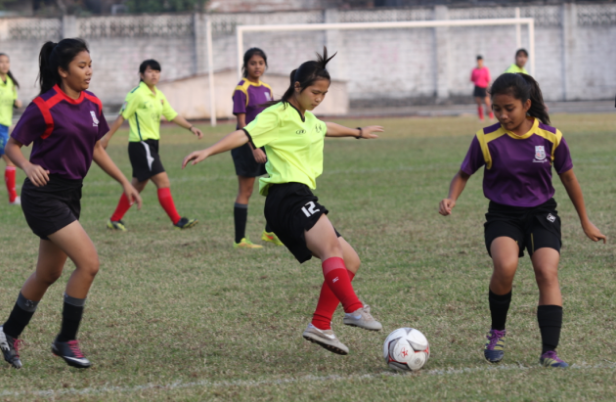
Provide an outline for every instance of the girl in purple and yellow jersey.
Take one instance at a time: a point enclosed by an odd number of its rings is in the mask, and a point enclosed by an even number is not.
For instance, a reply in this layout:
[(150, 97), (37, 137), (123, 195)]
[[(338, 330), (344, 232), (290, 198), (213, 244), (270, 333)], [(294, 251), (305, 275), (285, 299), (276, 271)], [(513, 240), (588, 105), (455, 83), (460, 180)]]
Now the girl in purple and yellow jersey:
[(485, 226), (485, 242), (488, 253), (493, 259), (494, 268), (489, 287), (489, 302), (492, 322), (484, 349), (485, 358), (492, 363), (500, 362), (504, 358), (505, 325), (512, 294), (512, 283), (523, 249), (527, 250), (532, 262), (539, 291), (539, 302), (537, 316), (542, 342), (541, 364), (548, 367), (568, 367), (556, 354), (563, 318), (562, 299), (558, 278), (561, 242), (561, 222), (556, 209), (557, 205), (553, 197), (555, 192), (552, 182), (552, 168), (558, 174), (578, 214), (585, 234), (594, 242), (607, 239), (589, 220), (580, 186), (574, 173), (568, 146), (560, 131), (548, 125), (550, 121), (539, 86), (533, 78), (524, 74), (504, 73), (494, 83), (490, 91), (494, 110), (498, 123), (477, 132), (459, 171), (451, 183), (448, 197), (440, 202), (439, 211), (442, 215), (450, 215), (469, 178), (480, 168), (484, 166), (483, 192), (490, 201)]
[(22, 103), (17, 97), (17, 89), (19, 85), (17, 81), (13, 76), (10, 70), (10, 61), (8, 55), (0, 52), (0, 150), (0, 155), (4, 160), (6, 164), (5, 175), (5, 181), (9, 198), (10, 205), (20, 205), (20, 198), (17, 194), (16, 189), (16, 167), (5, 153), (5, 147), (8, 141), (9, 135), (9, 128), (12, 124), (13, 113), (13, 109), (21, 107)]
[[(264, 110), (264, 104), (273, 100), (273, 94), (270, 86), (260, 80), (267, 67), (267, 56), (260, 48), (250, 48), (244, 55), (244, 78), (238, 84), (233, 95), (233, 112), (237, 119), (237, 129), (241, 129), (253, 121), (260, 112)], [(267, 174), (265, 167), (267, 158), (263, 148), (255, 148), (248, 143), (231, 151), (239, 184), (239, 188), (234, 207), (235, 238), (234, 247), (255, 249), (263, 246), (253, 244), (245, 233), (247, 218), (248, 203), (253, 191), (255, 178)], [(278, 245), (283, 245), (267, 225), (262, 234), (262, 240)]]
[(484, 65), (482, 55), (477, 55), (477, 67), (472, 70), (470, 81), (475, 84), (473, 95), (477, 104), (479, 119), (483, 121), (484, 120), (483, 105), (484, 102), (490, 119), (495, 118), (491, 109), (490, 99), (487, 94), (487, 89), (491, 80), (489, 69)]
[[(150, 180), (156, 185), (159, 203), (169, 217), (176, 229), (186, 229), (192, 227), (199, 222), (195, 219), (190, 219), (180, 216), (177, 211), (171, 194), (169, 178), (162, 164), (159, 154), (160, 126), (161, 116), (187, 129), (201, 140), (203, 133), (175, 112), (164, 95), (156, 86), (160, 79), (161, 65), (155, 60), (150, 59), (142, 62), (139, 69), (141, 81), (127, 96), (119, 115), (101, 142), (105, 148), (114, 134), (121, 126), (124, 120), (128, 119), (130, 128), (128, 149), (129, 157), (133, 169), (132, 184), (141, 193)], [(106, 225), (111, 230), (127, 231), (122, 219), (132, 204), (123, 193), (115, 211)]]
[[(87, 295), (99, 268), (99, 260), (95, 246), (79, 222), (82, 182), (94, 160), (104, 171), (121, 184), (128, 199), (141, 205), (139, 194), (116, 166), (101, 145), (100, 140), (109, 129), (102, 111), (102, 102), (88, 90), (92, 73), (92, 63), (86, 43), (80, 39), (64, 39), (58, 43), (48, 42), (42, 46), (39, 58), (40, 95), (29, 105), (17, 124), (6, 147), (6, 152), (14, 163), (26, 172), (27, 177), (22, 188), (22, 208), (28, 225), (40, 239), (38, 260), (35, 271), (26, 281), (19, 294), (15, 305), (8, 319), (0, 328), (0, 348), (6, 361), (16, 368), (21, 368), (18, 338), (29, 322), (46, 291), (61, 275), (68, 257), (76, 266), (65, 289), (61, 329), (52, 344), (52, 352), (65, 360), (68, 365), (79, 368), (88, 368), (91, 364), (81, 351), (77, 339), (77, 334), (84, 310)], [(33, 143), (29, 161), (22, 155), (21, 147)]]
[(270, 177), (261, 177), (259, 181), (261, 194), (266, 196), (264, 212), (266, 219), (272, 230), (301, 264), (315, 256), (321, 260), (324, 279), (317, 307), (312, 320), (303, 333), (304, 338), (338, 354), (347, 354), (349, 350), (335, 335), (331, 327), (332, 317), (339, 304), (343, 305), (345, 313), (343, 324), (379, 332), (383, 327), (371, 316), (369, 306), (365, 305), (357, 298), (351, 283), (360, 265), (359, 256), (349, 243), (341, 237), (327, 217), (328, 211), (312, 192), (316, 187), (316, 180), (323, 170), (323, 150), (325, 137), (349, 137), (368, 139), (377, 138), (376, 132), (383, 132), (382, 127), (375, 126), (353, 129), (329, 122), (319, 121), (311, 111), (323, 101), (331, 82), (326, 66), (330, 59), (325, 48), (324, 54), (315, 61), (307, 61), (290, 74), (290, 85), (280, 101), (273, 102), (251, 123), (242, 129), (231, 133), (209, 148), (191, 153), (184, 159), (183, 168), (191, 161), (193, 165), (211, 156), (237, 148), (249, 142), (256, 148), (265, 147), (268, 159), (265, 167)]

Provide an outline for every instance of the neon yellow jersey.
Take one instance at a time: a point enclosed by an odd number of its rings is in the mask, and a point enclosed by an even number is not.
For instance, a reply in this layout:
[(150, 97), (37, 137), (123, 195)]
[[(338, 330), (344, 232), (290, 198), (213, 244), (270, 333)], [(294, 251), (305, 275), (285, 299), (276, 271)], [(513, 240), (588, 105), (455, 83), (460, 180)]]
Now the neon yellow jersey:
[(264, 147), (268, 158), (265, 168), (270, 177), (259, 178), (260, 194), (267, 195), (270, 185), (294, 182), (305, 184), (312, 190), (316, 189), (316, 178), (323, 173), (323, 154), (324, 140), (327, 130), (326, 124), (315, 117), (310, 111), (306, 111), (303, 119), (298, 109), (290, 104), (281, 102), (266, 109), (262, 112), (248, 125), (244, 129), (256, 148)]
[(521, 68), (514, 63), (504, 72), (507, 73), (522, 73), (528, 75), (530, 75), (526, 69), (522, 67), (523, 68)]
[(12, 79), (7, 75), (5, 81), (0, 80), (0, 124), (8, 127), (12, 125), (13, 109), (15, 100), (17, 99), (17, 90), (15, 85)]
[(160, 126), (161, 116), (164, 116), (168, 121), (172, 121), (178, 114), (171, 106), (162, 92), (155, 88), (155, 94), (151, 91), (147, 85), (142, 81), (139, 85), (130, 92), (127, 96), (120, 112), (123, 118), (128, 120), (130, 125), (129, 142), (138, 142), (149, 139), (160, 140)]

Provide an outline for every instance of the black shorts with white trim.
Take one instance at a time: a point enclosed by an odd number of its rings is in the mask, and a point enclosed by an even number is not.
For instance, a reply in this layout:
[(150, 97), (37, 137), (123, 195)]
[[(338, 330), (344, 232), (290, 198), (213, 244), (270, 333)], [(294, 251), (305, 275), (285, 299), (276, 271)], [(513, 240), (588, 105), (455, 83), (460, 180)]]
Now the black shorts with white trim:
[[(312, 258), (312, 253), (306, 245), (305, 232), (311, 230), (322, 215), (329, 212), (324, 206), (318, 203), (318, 199), (305, 184), (297, 183), (286, 183), (282, 184), (274, 184), (269, 187), (264, 209), (265, 218), (271, 229), (301, 264)], [(341, 236), (336, 230), (336, 236)]]
[(524, 256), (524, 247), (531, 257), (536, 250), (546, 247), (554, 249), (559, 252), (562, 246), (561, 231), (561, 220), (556, 210), (557, 204), (553, 198), (538, 206), (530, 208), (515, 207), (499, 204), (491, 201), (484, 226), (485, 230), (485, 243), (487, 250), (490, 255), (491, 245), (494, 240), (499, 237), (509, 237), (516, 241), (519, 247), (519, 257)]
[(136, 178), (140, 183), (156, 175), (165, 171), (158, 153), (159, 147), (159, 140), (148, 139), (140, 142), (129, 142), (128, 150), (130, 162), (133, 169), (132, 177)]

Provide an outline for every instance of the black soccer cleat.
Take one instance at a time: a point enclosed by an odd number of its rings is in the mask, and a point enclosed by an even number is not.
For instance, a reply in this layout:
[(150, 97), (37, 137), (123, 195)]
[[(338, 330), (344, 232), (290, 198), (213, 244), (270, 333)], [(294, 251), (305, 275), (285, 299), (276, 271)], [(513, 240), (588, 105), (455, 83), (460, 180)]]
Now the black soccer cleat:
[(174, 225), (176, 229), (186, 229), (190, 228), (194, 226), (198, 223), (198, 219), (190, 219), (183, 217), (177, 222)]
[(12, 365), (14, 368), (19, 369), (23, 366), (18, 352), (19, 346), (20, 341), (4, 333), (2, 325), (0, 327), (0, 349), (2, 350), (5, 361)]
[(90, 361), (85, 357), (80, 349), (78, 340), (73, 340), (66, 342), (60, 342), (56, 340), (52, 344), (52, 353), (55, 355), (60, 357), (70, 366), (82, 369), (88, 368), (92, 365)]

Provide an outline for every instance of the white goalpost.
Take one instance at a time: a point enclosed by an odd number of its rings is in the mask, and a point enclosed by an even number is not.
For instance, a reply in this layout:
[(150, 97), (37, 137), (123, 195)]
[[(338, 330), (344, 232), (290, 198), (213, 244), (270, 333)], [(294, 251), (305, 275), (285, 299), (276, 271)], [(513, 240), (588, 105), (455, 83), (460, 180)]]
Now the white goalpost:
[(516, 27), (516, 39), (517, 47), (521, 48), (521, 25), (528, 25), (530, 69), (530, 73), (535, 75), (535, 53), (534, 18), (520, 18), (519, 7), (516, 11), (516, 18), (482, 19), (414, 21), (361, 23), (326, 23), (281, 25), (238, 25), (236, 28), (238, 79), (242, 77), (242, 73), (241, 69), (244, 51), (244, 34), (248, 32), (270, 32), (293, 31), (315, 31), (338, 30), (360, 30), (383, 29), (420, 28), (459, 27), (490, 26), (497, 26), (512, 25)]

